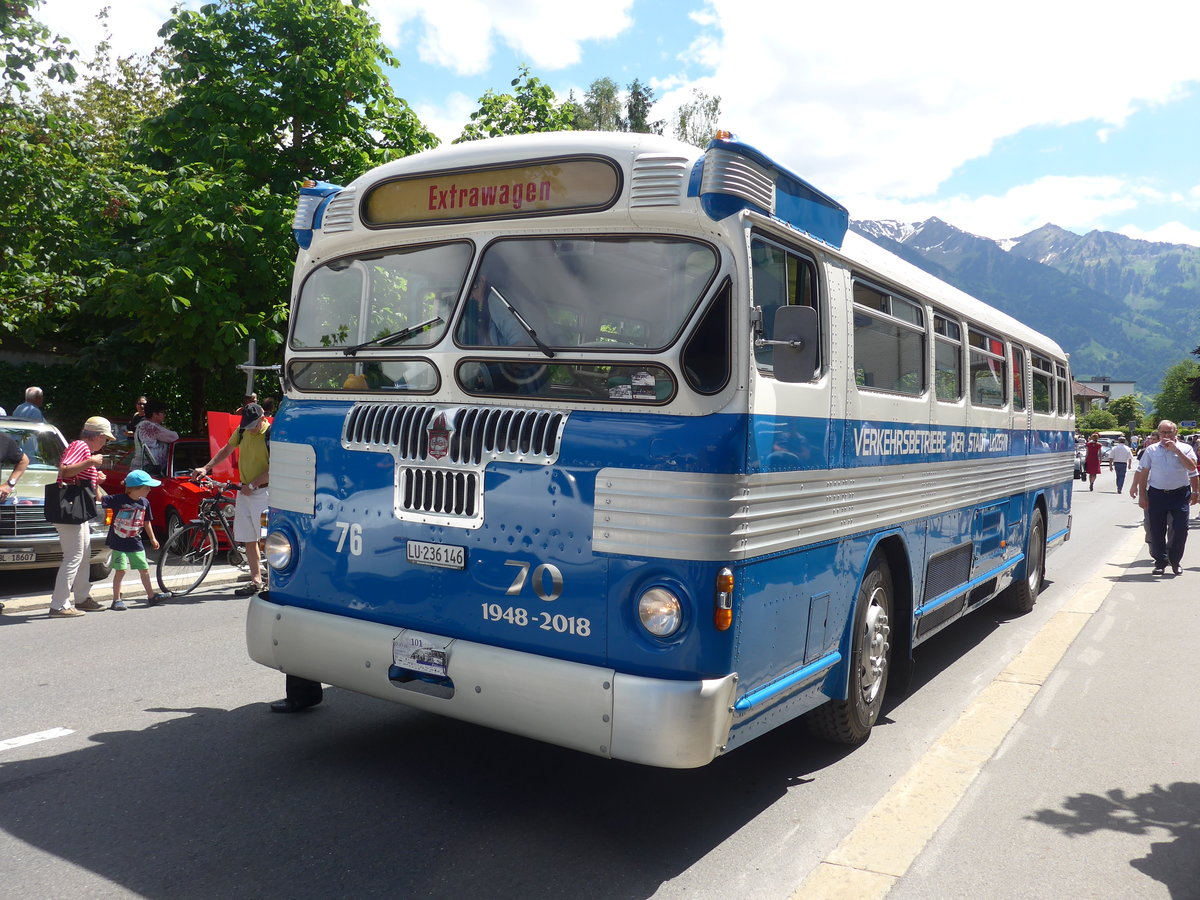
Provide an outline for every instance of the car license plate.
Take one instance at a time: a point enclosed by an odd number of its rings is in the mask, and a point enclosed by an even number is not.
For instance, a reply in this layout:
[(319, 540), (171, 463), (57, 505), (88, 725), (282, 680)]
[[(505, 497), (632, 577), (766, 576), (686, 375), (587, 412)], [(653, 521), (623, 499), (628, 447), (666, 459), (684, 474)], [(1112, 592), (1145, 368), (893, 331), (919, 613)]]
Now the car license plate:
[(31, 550), (19, 550), (17, 551), (0, 551), (0, 563), (27, 563), (36, 561), (36, 553)]
[(462, 570), (466, 567), (466, 554), (465, 547), (454, 545), (408, 540), (407, 545), (406, 556), (410, 563)]

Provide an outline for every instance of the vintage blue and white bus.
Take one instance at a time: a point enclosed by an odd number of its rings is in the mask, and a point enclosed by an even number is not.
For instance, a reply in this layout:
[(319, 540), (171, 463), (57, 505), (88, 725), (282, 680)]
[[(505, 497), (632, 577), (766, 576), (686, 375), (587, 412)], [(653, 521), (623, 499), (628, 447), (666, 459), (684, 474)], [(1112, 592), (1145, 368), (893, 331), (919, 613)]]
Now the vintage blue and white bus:
[(298, 252), (283, 376), (286, 395), (274, 424), (270, 470), (269, 589), (251, 602), (247, 632), (250, 657), (279, 671), (593, 754), (661, 767), (697, 767), (802, 714), (827, 737), (852, 744), (866, 740), (889, 684), (904, 681), (917, 645), (991, 599), (1028, 611), (1042, 586), (1045, 553), (1069, 537), (1074, 414), (1067, 357), (1053, 340), (919, 270), (850, 230), (847, 209), (759, 151), (725, 133), (702, 150), (651, 134), (549, 133), (463, 143), (386, 163), (344, 186), (306, 185), (294, 223)]

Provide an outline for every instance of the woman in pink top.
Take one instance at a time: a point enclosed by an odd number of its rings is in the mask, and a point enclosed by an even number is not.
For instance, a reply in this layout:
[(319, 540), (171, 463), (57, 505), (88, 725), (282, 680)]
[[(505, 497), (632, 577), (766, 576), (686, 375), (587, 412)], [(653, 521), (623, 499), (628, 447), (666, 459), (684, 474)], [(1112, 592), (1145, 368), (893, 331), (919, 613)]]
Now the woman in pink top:
[[(101, 605), (87, 595), (90, 587), (89, 568), (87, 561), (90, 557), (90, 521), (77, 525), (55, 524), (62, 548), (62, 558), (51, 599), (49, 615), (53, 618), (81, 617), (85, 612), (103, 609)], [(101, 473), (98, 468), (103, 460), (99, 451), (109, 441), (115, 440), (110, 422), (103, 417), (95, 416), (86, 420), (79, 439), (69, 444), (62, 456), (58, 472), (58, 481), (66, 483), (89, 482), (99, 502)], [(72, 604), (69, 599), (73, 593), (76, 602)]]

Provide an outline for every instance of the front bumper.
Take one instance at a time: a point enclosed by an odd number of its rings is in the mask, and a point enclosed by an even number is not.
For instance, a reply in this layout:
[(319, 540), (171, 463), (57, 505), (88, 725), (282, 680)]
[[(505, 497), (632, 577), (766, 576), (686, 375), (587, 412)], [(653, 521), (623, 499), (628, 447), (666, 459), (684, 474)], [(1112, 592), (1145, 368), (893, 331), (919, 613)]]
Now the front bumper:
[(437, 696), (423, 690), (424, 682), (401, 683), (390, 678), (394, 640), (407, 632), (403, 628), (273, 603), (266, 594), (252, 599), (247, 618), (247, 644), (252, 660), (288, 673), (421, 709), (608, 758), (668, 768), (691, 768), (705, 765), (723, 751), (731, 724), (736, 675), (696, 681), (674, 681), (623, 674), (607, 669), (458, 639), (447, 646), (447, 675), (453, 687), (448, 696)]
[[(55, 568), (62, 563), (62, 549), (56, 531), (53, 535), (0, 535), (0, 571)], [(106, 563), (110, 552), (105, 543), (107, 528), (96, 527), (91, 530), (91, 548), (89, 560), (91, 564)], [(25, 559), (30, 553), (34, 554), (32, 559)]]

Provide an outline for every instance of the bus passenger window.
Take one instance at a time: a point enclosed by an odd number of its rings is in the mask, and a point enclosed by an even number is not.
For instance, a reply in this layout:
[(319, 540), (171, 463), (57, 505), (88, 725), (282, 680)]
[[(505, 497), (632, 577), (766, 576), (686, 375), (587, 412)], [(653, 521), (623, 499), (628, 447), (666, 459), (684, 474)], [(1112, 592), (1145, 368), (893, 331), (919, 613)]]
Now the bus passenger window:
[[(758, 339), (773, 340), (775, 314), (780, 307), (787, 305), (801, 305), (816, 308), (816, 273), (812, 261), (788, 251), (782, 247), (756, 238), (751, 243), (752, 304), (761, 311)], [(755, 347), (756, 360), (759, 368), (770, 371), (773, 367), (774, 347)], [(821, 370), (820, 354), (814, 375)]]
[(926, 386), (924, 311), (920, 306), (903, 298), (886, 293), (856, 280), (854, 286), (854, 361), (857, 385), (864, 388), (916, 395), (924, 393)]
[(962, 398), (963, 385), (962, 374), (961, 331), (959, 324), (941, 315), (934, 314), (934, 340), (935, 372), (934, 376), (936, 396), (939, 401), (954, 402)]
[(1037, 413), (1051, 413), (1053, 406), (1053, 365), (1050, 360), (1034, 352), (1031, 356), (1033, 371), (1032, 379), (1033, 399), (1033, 411)]
[(976, 406), (995, 408), (1003, 407), (1007, 399), (1005, 371), (1005, 345), (999, 338), (973, 329), (969, 329), (971, 401)]
[(1024, 411), (1026, 407), (1024, 382), (1025, 362), (1024, 351), (1018, 347), (1014, 346), (1012, 363), (1013, 385), (1013, 411)]

